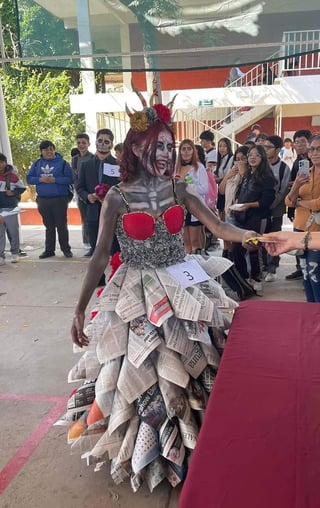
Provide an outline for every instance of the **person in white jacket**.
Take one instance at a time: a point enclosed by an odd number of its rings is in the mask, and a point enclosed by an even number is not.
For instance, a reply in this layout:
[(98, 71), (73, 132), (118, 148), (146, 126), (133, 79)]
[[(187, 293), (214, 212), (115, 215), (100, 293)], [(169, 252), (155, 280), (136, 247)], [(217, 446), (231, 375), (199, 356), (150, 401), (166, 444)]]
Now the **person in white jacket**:
[[(179, 176), (192, 186), (198, 194), (204, 202), (209, 189), (208, 184), (208, 177), (205, 167), (199, 162), (197, 150), (192, 140), (188, 139), (184, 139), (180, 144), (178, 154), (176, 170), (176, 176)], [(205, 236), (204, 227), (200, 221), (189, 212), (187, 211), (184, 229), (183, 237), (186, 253), (200, 253), (205, 247)]]

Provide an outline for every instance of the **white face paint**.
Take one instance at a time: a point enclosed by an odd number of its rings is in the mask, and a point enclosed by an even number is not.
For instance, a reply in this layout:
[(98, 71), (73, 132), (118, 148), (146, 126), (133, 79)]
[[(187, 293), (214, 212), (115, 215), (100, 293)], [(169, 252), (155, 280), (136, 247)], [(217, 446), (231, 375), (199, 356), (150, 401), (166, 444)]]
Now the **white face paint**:
[(96, 138), (96, 148), (98, 152), (103, 153), (109, 153), (111, 150), (112, 146), (112, 142), (108, 135), (104, 134), (100, 134), (98, 138), (97, 140)]
[(151, 160), (149, 155), (147, 166), (147, 171), (151, 174), (160, 176), (164, 175), (167, 171), (171, 169), (174, 146), (172, 136), (168, 131), (161, 131), (158, 136), (157, 146), (156, 151), (155, 157), (155, 161)]
[(185, 163), (191, 162), (191, 161), (193, 154), (193, 147), (186, 143), (181, 146), (180, 147), (180, 152), (182, 161)]

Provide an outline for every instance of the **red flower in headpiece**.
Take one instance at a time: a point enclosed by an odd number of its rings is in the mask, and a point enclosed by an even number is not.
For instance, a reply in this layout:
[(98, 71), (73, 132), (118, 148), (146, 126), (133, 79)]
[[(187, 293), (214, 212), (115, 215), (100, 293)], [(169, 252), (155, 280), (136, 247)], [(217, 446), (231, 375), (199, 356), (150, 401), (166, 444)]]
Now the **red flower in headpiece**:
[(171, 117), (171, 113), (170, 109), (166, 106), (162, 104), (156, 104), (152, 107), (156, 110), (158, 117), (159, 120), (165, 123), (170, 123)]
[(102, 183), (95, 186), (95, 192), (97, 196), (100, 200), (103, 200), (111, 186), (105, 183)]

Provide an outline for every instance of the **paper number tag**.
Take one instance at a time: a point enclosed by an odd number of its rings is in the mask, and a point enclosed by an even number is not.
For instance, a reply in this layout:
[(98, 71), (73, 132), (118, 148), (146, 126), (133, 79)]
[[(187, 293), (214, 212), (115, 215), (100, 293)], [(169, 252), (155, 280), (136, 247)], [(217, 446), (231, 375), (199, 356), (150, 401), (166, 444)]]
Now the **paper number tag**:
[(199, 283), (209, 279), (209, 275), (205, 272), (196, 260), (192, 260), (181, 263), (167, 267), (166, 269), (171, 276), (182, 286), (186, 288), (197, 283)]
[(103, 166), (103, 174), (112, 177), (119, 177), (120, 175), (119, 169), (120, 169), (118, 165), (114, 165), (106, 163), (104, 163)]

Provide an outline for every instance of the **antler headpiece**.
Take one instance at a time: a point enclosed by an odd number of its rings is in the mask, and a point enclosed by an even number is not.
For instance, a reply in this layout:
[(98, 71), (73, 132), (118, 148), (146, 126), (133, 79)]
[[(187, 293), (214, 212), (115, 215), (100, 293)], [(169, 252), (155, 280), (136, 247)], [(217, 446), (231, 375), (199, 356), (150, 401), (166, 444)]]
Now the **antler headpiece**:
[(136, 111), (133, 113), (131, 112), (126, 103), (126, 111), (130, 119), (130, 125), (132, 130), (138, 132), (143, 132), (147, 130), (150, 125), (158, 121), (164, 122), (170, 126), (172, 126), (173, 121), (172, 116), (172, 110), (174, 102), (176, 96), (166, 105), (155, 103), (157, 98), (157, 94), (156, 89), (154, 92), (150, 100), (150, 105), (148, 106), (146, 101), (139, 90), (135, 86), (133, 82), (131, 82), (132, 88), (139, 98), (141, 102), (143, 107), (142, 111)]

